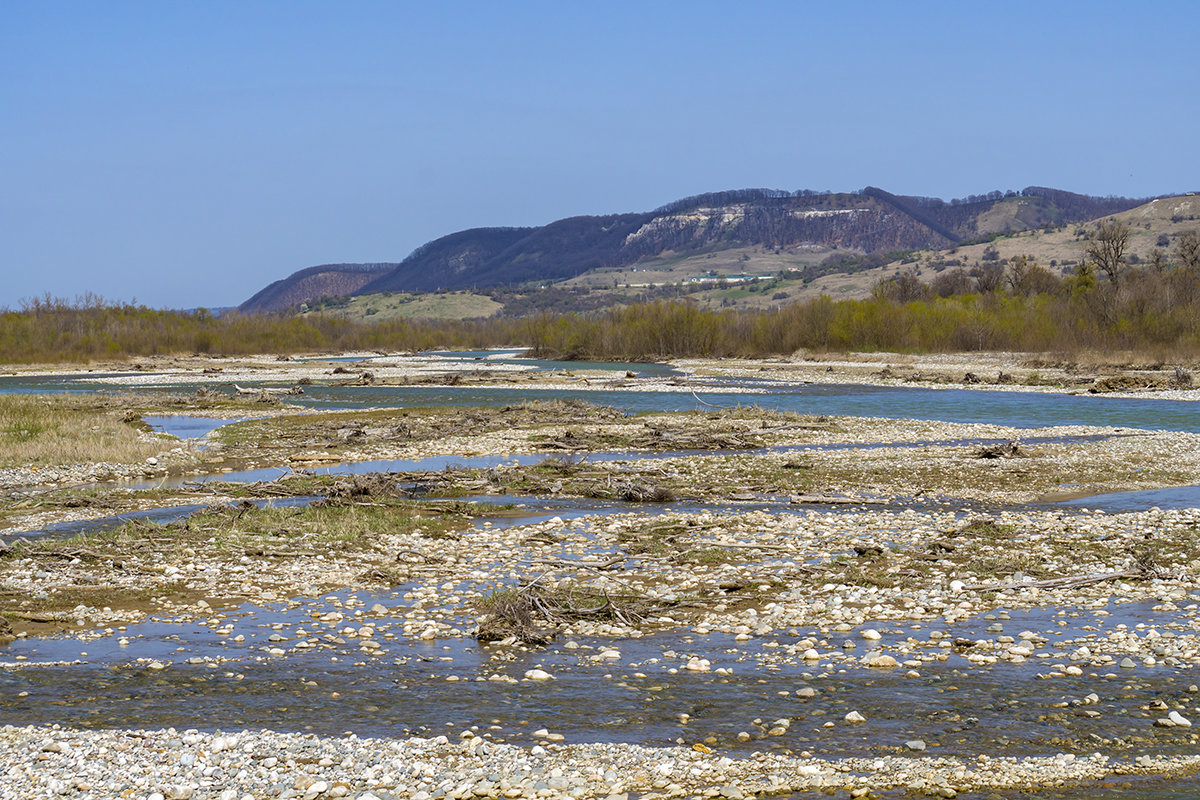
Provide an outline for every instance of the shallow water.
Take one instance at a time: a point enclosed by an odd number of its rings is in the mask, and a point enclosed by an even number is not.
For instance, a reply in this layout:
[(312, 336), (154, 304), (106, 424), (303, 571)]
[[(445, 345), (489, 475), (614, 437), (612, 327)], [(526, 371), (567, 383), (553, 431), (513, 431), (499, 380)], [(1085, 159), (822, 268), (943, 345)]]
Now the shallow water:
[[(150, 622), (128, 627), (129, 647), (122, 647), (114, 635), (88, 641), (67, 637), (14, 643), (2, 652), (6, 660), (23, 655), (31, 661), (83, 661), (67, 666), (0, 670), (0, 717), (8, 724), (58, 723), (96, 727), (258, 728), (378, 736), (450, 734), (475, 726), (503, 740), (529, 744), (538, 727), (565, 734), (568, 741), (635, 741), (650, 744), (704, 741), (723, 752), (808, 750), (820, 758), (898, 754), (909, 739), (924, 739), (931, 755), (1090, 753), (1097, 749), (1164, 754), (1191, 752), (1195, 745), (1179, 733), (1154, 728), (1142, 707), (1149, 698), (1188, 697), (1189, 671), (1163, 667), (1122, 670), (1118, 677), (1036, 678), (1044, 664), (969, 666), (962, 660), (923, 664), (916, 679), (894, 670), (818, 666), (763, 646), (773, 640), (785, 645), (814, 632), (792, 629), (737, 644), (729, 635), (674, 632), (621, 640), (574, 637), (579, 649), (568, 649), (565, 638), (542, 650), (522, 651), (480, 646), (470, 639), (423, 641), (382, 638), (391, 619), (377, 621), (385, 656), (371, 659), (351, 645), (277, 657), (264, 654), (267, 646), (293, 647), (296, 625), (315, 637), (364, 619), (322, 625), (311, 617), (333, 607), (317, 599), (301, 604), (246, 607), (221, 616), (231, 633), (223, 637), (202, 624)], [(1088, 614), (1075, 617), (1044, 609), (1026, 614), (1014, 612), (1005, 628), (1043, 630), (1062, 621), (1064, 635), (1074, 635), (1096, 620)], [(1112, 605), (1113, 620), (1168, 622), (1170, 615), (1153, 613), (1146, 605)], [(1100, 694), (1100, 719), (1090, 719), (1054, 705), (1093, 693)], [(404, 612), (403, 587), (390, 591), (353, 593), (366, 605), (378, 603)], [(536, 666), (556, 676), (544, 682), (486, 680), (495, 674), (519, 679)], [(713, 672), (690, 672), (681, 668), (691, 656), (710, 659)], [(970, 636), (989, 622), (980, 618), (954, 628), (952, 634)], [(945, 628), (931, 623), (919, 631), (881, 626), (891, 638)], [(1113, 742), (1132, 733), (1147, 738), (1140, 751)], [(786, 735), (766, 735), (779, 717), (792, 721)], [(620, 650), (620, 660), (600, 659), (597, 653), (610, 646)], [(868, 719), (856, 726), (841, 721), (853, 709)], [(163, 671), (148, 669), (150, 658), (175, 662)], [(190, 657), (223, 660), (217, 665), (183, 663)], [(810, 700), (795, 695), (802, 686), (817, 690)], [(288, 641), (271, 643), (267, 638), (279, 629)]]
[[(1107, 426), (1156, 430), (1200, 431), (1200, 407), (1189, 401), (1078, 396), (1047, 393), (843, 385), (711, 381), (706, 383), (692, 382), (687, 389), (638, 391), (635, 386), (621, 390), (538, 389), (531, 387), (433, 387), (429, 386), (305, 387), (305, 394), (289, 398), (289, 402), (312, 408), (345, 409), (379, 407), (502, 405), (518, 404), (532, 399), (581, 401), (610, 406), (632, 413), (660, 411), (709, 410), (713, 407), (756, 406), (773, 410), (836, 416), (860, 416), (1006, 425), (1021, 428), (1067, 425)], [(731, 392), (723, 388), (737, 382), (755, 393)]]
[[(639, 391), (635, 382), (624, 389), (584, 390), (548, 389), (526, 386), (499, 387), (367, 386), (307, 386), (304, 394), (288, 398), (289, 403), (315, 408), (342, 409), (377, 407), (504, 405), (524, 402), (532, 398), (574, 400), (608, 405), (630, 412), (704, 410), (716, 406), (753, 405), (783, 411), (840, 416), (868, 416), (1031, 427), (1062, 425), (1088, 425), (1157, 430), (1200, 431), (1200, 406), (1193, 402), (1146, 398), (1126, 398), (1034, 392), (794, 383), (749, 379), (681, 379), (680, 389)], [(111, 374), (77, 373), (50, 377), (0, 376), (0, 393), (103, 391), (112, 388), (96, 381)], [(649, 364), (590, 364), (512, 359), (516, 362), (543, 370), (608, 369), (658, 377), (670, 373), (669, 366)], [(148, 388), (190, 392), (213, 384), (181, 380)], [(120, 391), (136, 390), (137, 385), (124, 385)], [(247, 386), (276, 385), (247, 382)]]
[(1159, 489), (1132, 491), (1095, 495), (1062, 502), (1061, 506), (1099, 510), (1114, 513), (1141, 511), (1157, 508), (1165, 509), (1194, 508), (1200, 507), (1200, 484)]
[(229, 419), (190, 415), (144, 415), (141, 420), (155, 430), (180, 439), (203, 439), (216, 430), (227, 425), (247, 420), (249, 417)]
[[(86, 533), (92, 534), (113, 530), (129, 522), (138, 521), (164, 524), (179, 520), (214, 507), (212, 503), (199, 503), (156, 508), (133, 511), (92, 519), (61, 522), (45, 526), (39, 529), (6, 533), (10, 539), (47, 537), (54, 538), (65, 538)], [(260, 508), (301, 506), (310, 504), (319, 498), (315, 496), (286, 497), (246, 500)]]

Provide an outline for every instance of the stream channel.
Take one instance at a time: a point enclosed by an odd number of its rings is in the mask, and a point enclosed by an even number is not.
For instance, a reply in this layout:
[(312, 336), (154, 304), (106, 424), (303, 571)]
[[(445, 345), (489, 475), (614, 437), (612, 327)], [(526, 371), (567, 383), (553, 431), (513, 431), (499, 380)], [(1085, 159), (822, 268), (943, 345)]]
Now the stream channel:
[[(986, 636), (998, 621), (1011, 636), (1029, 629), (1047, 637), (1051, 660), (970, 666), (926, 662), (915, 679), (898, 670), (852, 669), (785, 656), (782, 647), (808, 635), (838, 649), (860, 631), (779, 630), (745, 643), (725, 634), (679, 630), (627, 639), (576, 637), (497, 659), (469, 636), (425, 641), (403, 636), (398, 623), (416, 585), (372, 591), (358, 590), (222, 610), (219, 624), (151, 620), (125, 629), (19, 640), (0, 649), (0, 723), (129, 728), (268, 729), (367, 736), (452, 735), (471, 727), (504, 741), (531, 744), (539, 727), (564, 733), (568, 741), (622, 741), (656, 745), (704, 741), (730, 756), (774, 749), (834, 758), (904, 752), (905, 741), (922, 739), (932, 755), (1051, 755), (1060, 752), (1092, 753), (1133, 730), (1153, 743), (1114, 755), (1193, 753), (1189, 739), (1146, 726), (1146, 698), (1187, 696), (1200, 675), (1191, 665), (1158, 665), (1042, 680), (1038, 675), (1068, 653), (1055, 650), (1054, 639), (1078, 636), (1099, 624), (1161, 629), (1196, 630), (1197, 594), (1173, 610), (1112, 598), (1104, 608), (998, 609), (949, 626), (942, 622), (875, 622), (885, 644), (940, 631), (956, 637)], [(631, 412), (684, 410), (739, 403), (802, 413), (996, 423), (1033, 429), (1061, 424), (1200, 432), (1200, 406), (1188, 402), (1020, 392), (690, 380), (686, 388), (650, 391), (451, 387), (311, 387), (290, 402), (317, 408), (506, 404), (530, 398), (586, 400)], [(518, 503), (525, 513), (490, 525), (525, 525), (555, 517), (601, 525), (604, 513), (689, 511), (853, 514), (855, 507), (797, 511), (781, 497), (742, 503), (654, 505), (523, 497), (470, 499)], [(372, 617), (384, 653), (376, 657), (316, 647), (267, 656), (272, 633), (295, 641), (333, 629), (316, 618), (335, 610), (350, 616), (379, 604), (395, 611), (395, 619)], [(1078, 788), (1042, 789), (1037, 797), (1195, 798), (1200, 780), (1126, 779)], [(1067, 513), (1098, 509), (1108, 512), (1200, 506), (1200, 486), (1091, 497), (1054, 506)], [(95, 374), (33, 380), (0, 378), (0, 392), (96, 391)], [(488, 459), (452, 459), (339, 465), (317, 472), (402, 472), (481, 463)], [(65, 535), (113, 526), (134, 515), (162, 521), (198, 510), (186, 506), (58, 526), (30, 535)], [(228, 421), (164, 416), (146, 421), (180, 438), (198, 439)], [(1097, 718), (1058, 711), (1093, 692), (1100, 696)], [(215, 479), (252, 481), (278, 477), (285, 469), (210, 476)], [(536, 666), (556, 678), (534, 687), (518, 679)], [(767, 737), (764, 730), (781, 716), (793, 721), (788, 736)], [(615, 369), (670, 376), (669, 369), (650, 365), (604, 365)], [(691, 658), (708, 659), (712, 671), (694, 672), (679, 668)], [(449, 610), (465, 631), (472, 627), (469, 607)], [(865, 725), (839, 724), (850, 709), (865, 715)], [(593, 656), (608, 647), (620, 648), (619, 661), (598, 660)], [(541, 362), (537, 369), (580, 369), (580, 364)], [(199, 385), (180, 382), (151, 388), (188, 391)], [(647, 457), (615, 452), (588, 459)], [(959, 797), (1019, 797), (1023, 794), (989, 793)], [(169, 662), (169, 670), (148, 669), (150, 660)]]

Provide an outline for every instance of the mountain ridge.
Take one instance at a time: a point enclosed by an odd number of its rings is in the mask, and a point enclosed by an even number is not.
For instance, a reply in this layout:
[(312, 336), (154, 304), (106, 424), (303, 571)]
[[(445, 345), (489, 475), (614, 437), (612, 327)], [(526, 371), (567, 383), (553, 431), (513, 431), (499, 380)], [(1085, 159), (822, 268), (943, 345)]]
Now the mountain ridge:
[(457, 290), (553, 284), (606, 269), (627, 267), (666, 255), (686, 255), (754, 246), (779, 252), (790, 247), (824, 248), (831, 254), (867, 254), (947, 248), (1001, 232), (1083, 222), (1135, 207), (1150, 199), (1095, 197), (1043, 187), (973, 196), (959, 200), (897, 195), (872, 186), (855, 193), (744, 189), (708, 193), (676, 200), (649, 212), (569, 217), (535, 227), (477, 228), (454, 232), (421, 245), (402, 261), (370, 264), (328, 264), (302, 269), (261, 289), (239, 307), (242, 312), (284, 311), (323, 297), (396, 292)]

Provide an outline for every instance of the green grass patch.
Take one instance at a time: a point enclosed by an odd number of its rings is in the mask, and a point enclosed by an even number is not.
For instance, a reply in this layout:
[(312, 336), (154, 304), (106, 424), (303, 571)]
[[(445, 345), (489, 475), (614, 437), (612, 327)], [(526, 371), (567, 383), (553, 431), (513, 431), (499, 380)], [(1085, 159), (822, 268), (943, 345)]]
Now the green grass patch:
[(377, 293), (337, 299), (326, 303), (318, 303), (303, 316), (323, 314), (365, 323), (400, 320), (459, 320), (488, 318), (503, 310), (503, 305), (486, 295), (460, 291), (454, 292), (420, 293)]

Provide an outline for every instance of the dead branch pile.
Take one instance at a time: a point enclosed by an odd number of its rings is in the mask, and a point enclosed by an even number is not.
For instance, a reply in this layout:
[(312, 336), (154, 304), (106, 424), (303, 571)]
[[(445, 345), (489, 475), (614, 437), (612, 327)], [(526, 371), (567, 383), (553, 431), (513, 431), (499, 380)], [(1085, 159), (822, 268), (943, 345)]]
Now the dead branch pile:
[(1123, 375), (1097, 379), (1088, 389), (1089, 393), (1095, 394), (1156, 389), (1160, 389), (1169, 385), (1167, 381), (1156, 376), (1142, 375)]
[(475, 635), (478, 642), (485, 643), (511, 639), (532, 645), (544, 645), (553, 640), (559, 626), (580, 620), (618, 621), (629, 626), (639, 623), (653, 608), (646, 599), (636, 595), (614, 595), (603, 589), (575, 584), (552, 586), (542, 585), (535, 580), (512, 590), (497, 592), (485, 599), (481, 605), (486, 614), (481, 618)]
[(674, 493), (667, 487), (639, 482), (629, 482), (618, 485), (617, 490), (621, 499), (628, 502), (654, 502), (658, 503), (673, 502), (676, 498)]
[(266, 402), (273, 398), (281, 396), (291, 396), (303, 394), (304, 390), (299, 386), (293, 386), (289, 388), (270, 388), (266, 387), (250, 388), (244, 388), (235, 383), (231, 385), (237, 395), (254, 396), (257, 402)]
[[(592, 451), (615, 447), (628, 450), (657, 452), (674, 450), (687, 451), (739, 450), (756, 449), (764, 446), (764, 442), (758, 435), (738, 430), (716, 431), (709, 429), (669, 428), (664, 426), (645, 424), (642, 429), (627, 437), (623, 436), (616, 440), (610, 439), (605, 429), (575, 431), (570, 429), (554, 436), (534, 437), (535, 441), (539, 447), (550, 450), (557, 449), (569, 451)], [(593, 425), (596, 420), (589, 420)]]
[(972, 452), (972, 456), (976, 458), (989, 459), (1026, 457), (1027, 453), (1020, 448), (1019, 444), (1015, 441), (991, 445), (983, 445), (975, 447)]
[(325, 493), (324, 500), (349, 500), (373, 497), (390, 497), (399, 494), (399, 485), (395, 476), (384, 473), (370, 473), (351, 476), (348, 480), (340, 480), (331, 486)]

